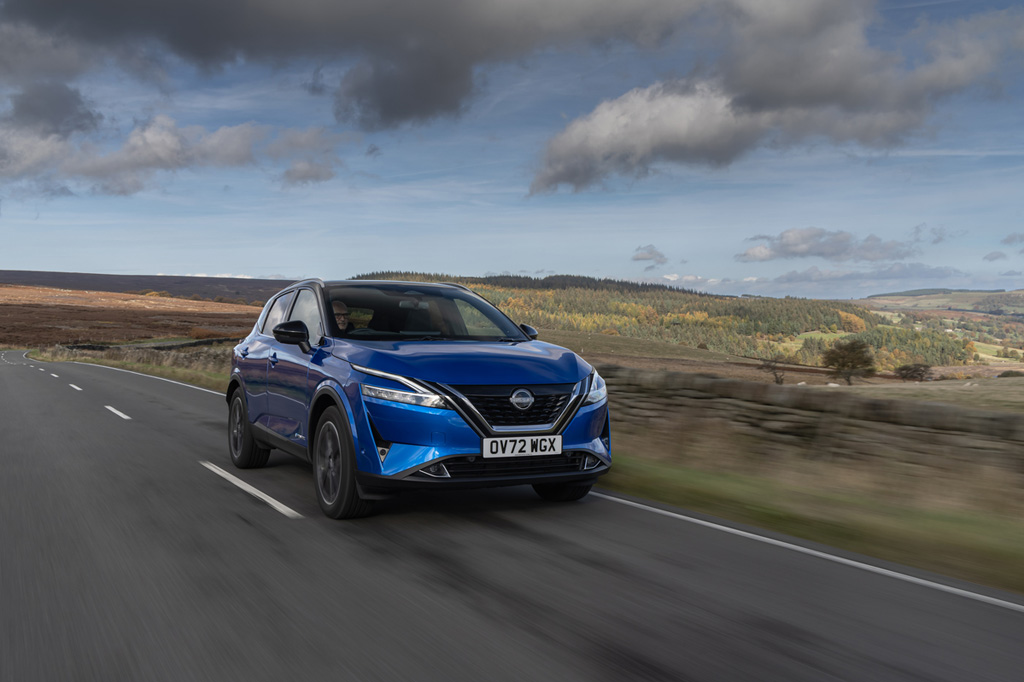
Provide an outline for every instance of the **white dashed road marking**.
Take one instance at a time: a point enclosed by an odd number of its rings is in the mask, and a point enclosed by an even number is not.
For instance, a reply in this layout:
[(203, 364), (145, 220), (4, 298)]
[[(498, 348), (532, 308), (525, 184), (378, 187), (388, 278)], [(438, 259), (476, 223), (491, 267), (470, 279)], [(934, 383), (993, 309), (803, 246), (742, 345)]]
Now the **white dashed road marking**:
[(55, 374), (52, 374), (51, 372), (51, 376), (55, 378), (59, 378), (59, 376)]
[(592, 496), (686, 522), (804, 554), (913, 584), (966, 598), (1013, 611), (1024, 613), (1024, 605), (995, 598), (931, 581), (804, 547), (791, 543), (733, 528), (605, 494), (593, 492)]
[(82, 391), (83, 389), (73, 384), (69, 384), (70, 387), (77, 391)]
[(246, 492), (266, 503), (279, 512), (289, 518), (296, 519), (303, 518), (302, 515), (283, 504), (279, 502), (247, 483), (207, 461), (199, 461), (202, 465)]
[(108, 405), (104, 407), (113, 413), (118, 416), (125, 420), (131, 420), (131, 417), (123, 413), (111, 406)]

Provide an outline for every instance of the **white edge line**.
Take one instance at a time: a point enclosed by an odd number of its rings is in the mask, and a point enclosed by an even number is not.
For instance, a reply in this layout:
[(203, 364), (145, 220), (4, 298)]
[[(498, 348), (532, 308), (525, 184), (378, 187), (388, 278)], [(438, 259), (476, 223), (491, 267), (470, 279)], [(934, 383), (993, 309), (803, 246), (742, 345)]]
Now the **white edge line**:
[(74, 384), (69, 384), (69, 386), (78, 391), (82, 391), (83, 389), (79, 387)]
[(111, 370), (129, 373), (136, 375), (164, 381), (174, 384), (214, 394), (223, 397), (224, 393), (165, 378), (124, 369), (100, 364), (88, 363), (83, 363), (75, 361), (71, 361), (72, 363), (92, 367), (100, 367)]
[(207, 461), (200, 461), (199, 463), (216, 474), (220, 476), (241, 489), (266, 503), (279, 512), (289, 518), (296, 519), (303, 518), (302, 515), (274, 499), (247, 483), (211, 463)]
[(107, 405), (106, 404), (105, 408), (113, 413), (118, 416), (125, 420), (131, 420), (131, 417), (123, 413), (111, 406)]
[(1018, 612), (1024, 614), (1024, 605), (995, 598), (871, 565), (767, 537), (676, 513), (594, 491), (590, 495), (679, 520), (761, 542), (778, 547), (892, 578)]

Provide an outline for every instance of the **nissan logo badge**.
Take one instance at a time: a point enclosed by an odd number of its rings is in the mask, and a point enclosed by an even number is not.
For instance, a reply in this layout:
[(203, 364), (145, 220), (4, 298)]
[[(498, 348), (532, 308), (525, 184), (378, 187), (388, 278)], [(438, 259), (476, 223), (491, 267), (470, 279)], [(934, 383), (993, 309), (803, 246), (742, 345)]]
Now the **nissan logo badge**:
[(517, 408), (521, 410), (526, 410), (530, 408), (534, 402), (534, 397), (527, 389), (520, 388), (513, 392), (510, 398), (510, 402)]

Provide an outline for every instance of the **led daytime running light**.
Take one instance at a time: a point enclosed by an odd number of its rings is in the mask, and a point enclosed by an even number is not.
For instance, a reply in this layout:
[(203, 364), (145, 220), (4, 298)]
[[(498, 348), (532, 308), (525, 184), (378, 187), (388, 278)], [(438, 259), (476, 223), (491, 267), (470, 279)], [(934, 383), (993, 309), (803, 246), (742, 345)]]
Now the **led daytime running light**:
[(361, 383), (361, 392), (365, 396), (382, 400), (435, 408), (445, 408), (445, 401), (440, 395), (425, 393), (413, 393), (384, 388)]

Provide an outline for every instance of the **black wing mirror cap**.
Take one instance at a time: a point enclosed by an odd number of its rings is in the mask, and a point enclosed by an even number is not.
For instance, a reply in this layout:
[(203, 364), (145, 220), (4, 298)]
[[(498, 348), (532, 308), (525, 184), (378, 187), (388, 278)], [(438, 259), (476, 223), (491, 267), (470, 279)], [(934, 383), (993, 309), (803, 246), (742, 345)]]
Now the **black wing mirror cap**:
[(272, 330), (274, 338), (280, 343), (298, 345), (303, 353), (308, 353), (310, 349), (308, 330), (304, 322), (300, 320), (293, 320), (276, 325)]
[(531, 326), (526, 324), (520, 324), (519, 326), (522, 331), (532, 340), (536, 340), (539, 334), (537, 330)]

